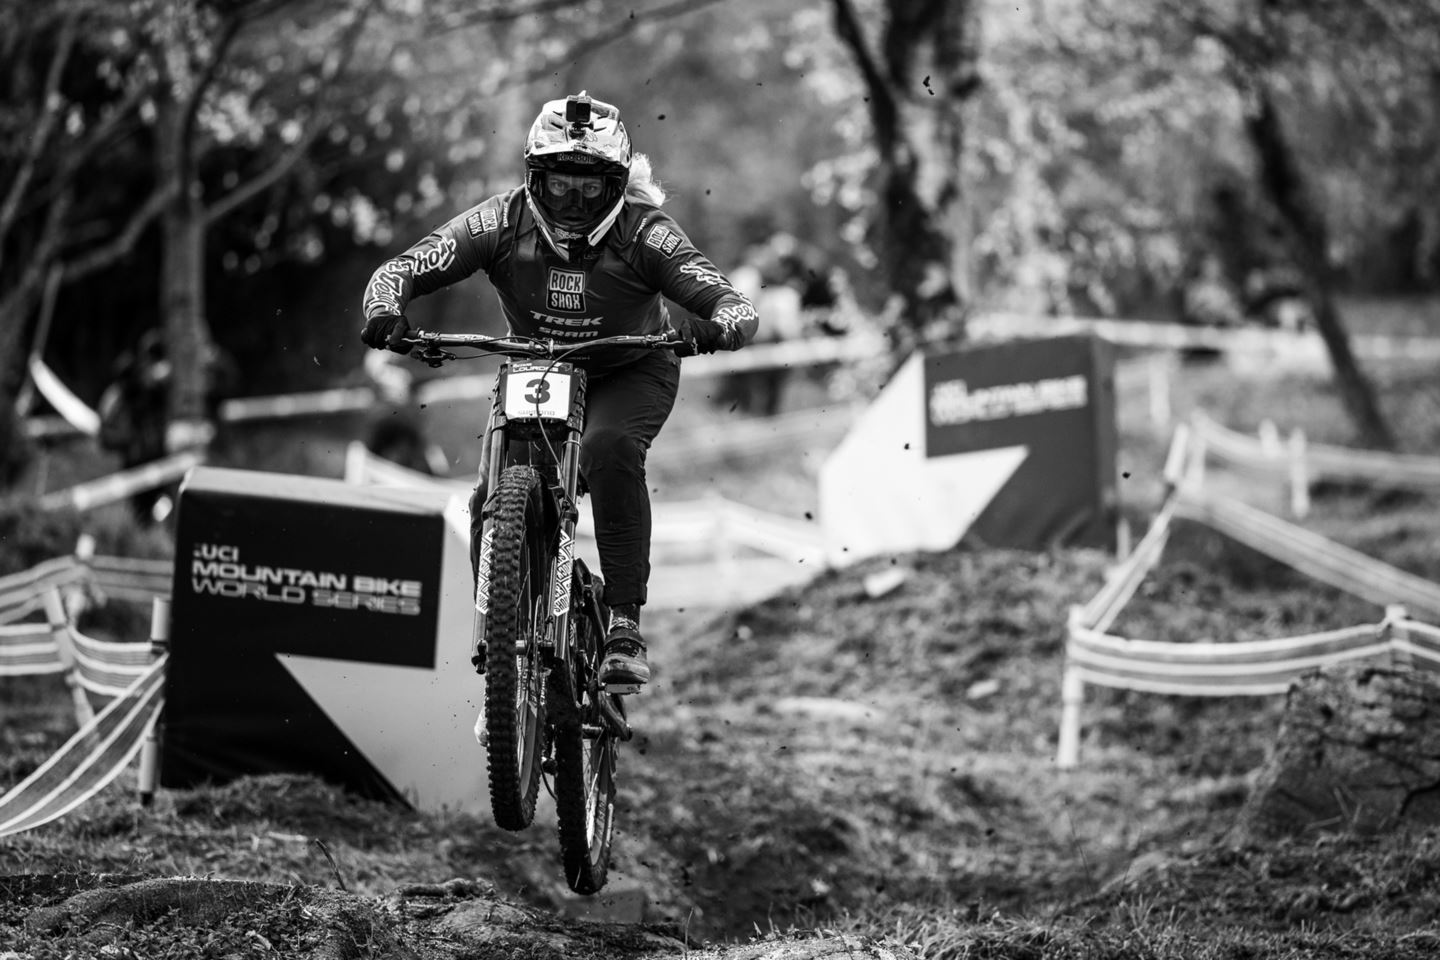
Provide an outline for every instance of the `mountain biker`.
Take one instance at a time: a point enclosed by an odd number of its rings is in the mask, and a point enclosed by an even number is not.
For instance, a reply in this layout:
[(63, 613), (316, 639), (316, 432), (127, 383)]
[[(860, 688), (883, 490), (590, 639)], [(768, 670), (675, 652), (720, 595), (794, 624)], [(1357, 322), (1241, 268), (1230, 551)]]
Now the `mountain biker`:
[[(497, 293), (510, 334), (577, 343), (606, 336), (671, 334), (687, 342), (680, 355), (740, 349), (754, 336), (759, 323), (754, 307), (691, 242), (674, 220), (660, 208), (666, 194), (653, 179), (649, 158), (633, 152), (617, 108), (582, 93), (546, 102), (532, 125), (524, 146), (525, 182), (460, 213), (375, 272), (364, 293), (362, 342), (373, 348), (406, 352), (410, 327), (404, 313), (411, 299), (484, 271)], [(644, 684), (651, 674), (639, 622), (650, 570), (651, 512), (645, 474), (646, 452), (669, 415), (678, 391), (680, 362), (673, 351), (612, 348), (587, 353), (575, 361), (587, 371), (586, 426), (580, 447), (580, 475), (590, 494), (606, 600), (612, 608), (600, 678), (605, 684)], [(488, 464), (482, 461), (471, 505), (472, 564), (478, 562)], [(662, 295), (694, 314), (674, 323)]]

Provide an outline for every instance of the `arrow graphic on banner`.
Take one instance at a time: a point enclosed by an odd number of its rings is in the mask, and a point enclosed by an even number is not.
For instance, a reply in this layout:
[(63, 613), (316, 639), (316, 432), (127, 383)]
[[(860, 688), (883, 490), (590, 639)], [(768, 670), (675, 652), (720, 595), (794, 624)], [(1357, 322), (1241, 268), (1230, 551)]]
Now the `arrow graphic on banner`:
[(444, 512), (447, 530), (442, 549), (442, 579), (433, 668), (345, 660), (276, 652), (276, 658), (317, 705), (392, 786), (420, 809), (482, 810), (487, 803), (485, 750), (474, 740), (473, 725), (482, 703), (484, 682), (470, 663), (473, 622), (473, 592), (468, 551), (468, 514), (462, 497), (451, 497)]
[(899, 553), (917, 549), (942, 550), (951, 549), (1032, 454), (1025, 443), (935, 457), (926, 456), (925, 418), (915, 412), (923, 409), (923, 358), (917, 353), (899, 371), (827, 460), (820, 476), (820, 507), (829, 562), (840, 565), (873, 555)]
[(420, 809), (478, 809), (486, 796), (485, 752), (474, 739), (472, 728), (482, 703), (483, 679), (475, 674), (466, 650), (461, 657), (442, 653), (433, 669), (345, 661), (281, 653), (275, 655), (306, 692), (378, 770), (403, 795)]

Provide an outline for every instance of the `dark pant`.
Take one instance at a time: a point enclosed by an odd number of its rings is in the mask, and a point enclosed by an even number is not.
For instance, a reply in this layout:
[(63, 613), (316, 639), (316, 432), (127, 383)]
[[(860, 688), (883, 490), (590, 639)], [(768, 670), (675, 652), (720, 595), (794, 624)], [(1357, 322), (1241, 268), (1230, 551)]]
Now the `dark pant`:
[[(589, 491), (607, 605), (642, 604), (647, 600), (646, 586), (650, 572), (651, 512), (645, 470), (646, 452), (673, 408), (679, 385), (679, 360), (669, 350), (655, 350), (624, 368), (589, 377), (586, 396), (586, 425), (580, 445), (581, 485)], [(477, 485), (471, 500), (472, 561), (481, 537), (489, 455), (488, 447), (482, 454)]]

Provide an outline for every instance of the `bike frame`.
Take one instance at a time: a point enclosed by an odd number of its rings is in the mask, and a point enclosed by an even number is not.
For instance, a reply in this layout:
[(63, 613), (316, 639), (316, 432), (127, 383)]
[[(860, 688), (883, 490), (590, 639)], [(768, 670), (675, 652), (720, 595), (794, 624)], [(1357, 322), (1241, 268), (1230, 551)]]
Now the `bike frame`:
[[(487, 490), (492, 497), (517, 445), (545, 449), (544, 474), (555, 512), (548, 515), (546, 535), (556, 547), (546, 586), (546, 618), (543, 644), (556, 662), (567, 662), (569, 653), (571, 598), (573, 589), (575, 528), (578, 522), (579, 450), (585, 423), (586, 371), (565, 359), (601, 347), (673, 348), (682, 342), (665, 335), (615, 336), (572, 345), (548, 340), (414, 331), (415, 357), (433, 366), (459, 358), (450, 348), (470, 348), (508, 358), (498, 372), (490, 417), (483, 442), (488, 452)], [(482, 617), (488, 613), (488, 574), (490, 518), (482, 515), (481, 540), (477, 570), (476, 610)], [(591, 611), (603, 631), (600, 610)]]
[[(487, 490), (497, 491), (503, 470), (512, 464), (512, 449), (528, 445), (527, 458), (533, 463), (536, 449), (543, 449), (540, 466), (558, 516), (547, 511), (546, 541), (554, 544), (554, 558), (546, 582), (545, 645), (556, 660), (563, 662), (569, 657), (569, 622), (573, 573), (575, 528), (578, 521), (579, 447), (584, 424), (585, 371), (564, 361), (513, 360), (501, 366), (496, 382), (496, 399), (486, 433), (488, 460)], [(483, 516), (480, 566), (486, 568), (490, 517)], [(555, 385), (559, 385), (564, 398), (546, 414), (544, 404), (555, 399)]]

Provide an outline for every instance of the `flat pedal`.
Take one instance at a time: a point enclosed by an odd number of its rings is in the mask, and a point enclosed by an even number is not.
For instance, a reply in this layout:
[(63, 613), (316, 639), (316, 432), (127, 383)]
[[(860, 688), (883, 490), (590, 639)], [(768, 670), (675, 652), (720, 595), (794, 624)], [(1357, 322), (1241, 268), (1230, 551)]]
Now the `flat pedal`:
[(604, 686), (604, 692), (611, 695), (628, 695), (640, 693), (644, 685), (636, 683), (611, 683)]

